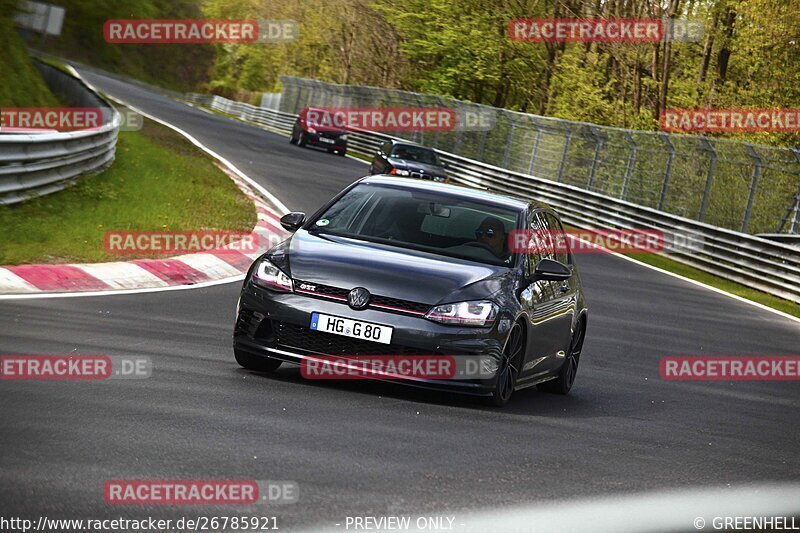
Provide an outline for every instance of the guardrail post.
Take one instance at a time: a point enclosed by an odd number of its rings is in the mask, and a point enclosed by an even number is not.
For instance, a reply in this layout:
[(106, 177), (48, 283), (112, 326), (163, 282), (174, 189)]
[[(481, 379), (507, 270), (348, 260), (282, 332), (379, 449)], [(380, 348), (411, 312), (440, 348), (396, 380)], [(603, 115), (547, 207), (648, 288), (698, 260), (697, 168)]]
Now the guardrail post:
[(455, 140), (452, 148), (452, 152), (456, 154), (460, 153), (459, 152), (462, 141), (463, 132), (462, 132), (460, 128), (455, 134)]
[[(431, 144), (434, 148), (440, 149), (440, 135), (441, 131), (438, 127), (434, 132), (433, 137)], [(440, 108), (444, 108), (445, 106), (444, 102), (441, 97), (437, 96), (435, 97), (436, 103), (436, 107)]]
[(509, 132), (508, 132), (506, 145), (504, 153), (502, 167), (508, 169), (509, 169), (509, 162), (512, 143), (516, 124), (512, 121), (510, 124)]
[[(789, 233), (794, 234), (798, 233), (798, 226), (800, 223), (800, 189), (795, 196), (794, 211), (794, 215), (790, 226)], [(800, 165), (800, 150), (796, 146), (789, 149), (793, 152)]]
[(675, 150), (667, 135), (663, 133), (659, 133), (659, 135), (665, 144), (669, 152), (669, 154), (664, 175), (661, 192), (658, 205), (658, 210), (662, 211), (665, 203), (673, 161), (675, 153)]
[(625, 132), (625, 136), (631, 145), (631, 153), (628, 160), (626, 171), (619, 199), (626, 200), (630, 180), (635, 162), (638, 147), (636, 142), (632, 137), (629, 132)]
[(709, 200), (717, 158), (717, 154), (712, 145), (706, 137), (702, 136), (699, 139), (704, 145), (709, 154), (709, 165), (703, 197), (698, 218), (701, 222), (705, 220), (705, 216)]
[(561, 160), (559, 164), (559, 168), (557, 178), (557, 182), (562, 182), (563, 178), (563, 172), (566, 164), (566, 160), (568, 155), (568, 151), (571, 143), (572, 130), (568, 124), (567, 127), (567, 135), (565, 141), (564, 148)]
[(587, 190), (591, 190), (593, 186), (597, 165), (599, 161), (599, 155), (604, 143), (604, 139), (600, 136), (598, 134), (596, 130), (593, 126), (589, 126), (588, 129), (595, 141), (595, 150), (587, 182)]
[(477, 160), (482, 161), (484, 160), (483, 156), (486, 142), (488, 135), (488, 130), (484, 130), (481, 136), (477, 153)]
[(529, 175), (534, 175), (534, 169), (538, 153), (542, 131), (537, 124), (533, 121), (534, 126), (537, 132), (536, 137), (531, 155), (529, 167)]
[(749, 143), (743, 143), (748, 150), (749, 155), (754, 161), (754, 168), (751, 181), (749, 194), (742, 225), (742, 232), (747, 233), (748, 231), (751, 215), (759, 180), (762, 172), (763, 163), (759, 155)]
[(293, 109), (288, 112), (292, 113), (297, 114), (299, 113), (299, 108), (302, 90), (303, 89), (299, 86), (295, 86), (296, 96), (294, 105)]

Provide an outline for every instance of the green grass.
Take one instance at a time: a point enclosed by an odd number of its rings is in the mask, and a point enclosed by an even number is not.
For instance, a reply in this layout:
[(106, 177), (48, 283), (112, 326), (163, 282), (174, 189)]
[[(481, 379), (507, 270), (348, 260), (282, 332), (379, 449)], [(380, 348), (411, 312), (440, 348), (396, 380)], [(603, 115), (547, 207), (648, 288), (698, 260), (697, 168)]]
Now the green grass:
[(46, 86), (39, 72), (35, 67), (27, 52), (24, 43), (18, 34), (10, 19), (0, 16), (0, 71), (5, 74), (3, 83), (0, 83), (0, 107), (52, 107), (60, 105), (59, 101)]
[[(789, 301), (740, 284), (693, 267), (661, 254), (647, 253), (622, 253), (626, 256), (641, 262), (696, 281), (772, 308), (800, 318), (800, 304)], [(564, 225), (565, 231), (580, 231), (579, 227)]]
[[(740, 284), (703, 271), (662, 255), (641, 253), (625, 254), (639, 261), (688, 278), (767, 306), (800, 318), (800, 306), (790, 301), (767, 294), (758, 290), (749, 288)], [(243, 122), (248, 122), (240, 118), (205, 106), (198, 106), (222, 116)], [(347, 151), (350, 155), (366, 161), (371, 161), (371, 157), (352, 151)], [(568, 229), (578, 229), (567, 226)]]
[(99, 174), (80, 177), (77, 184), (63, 191), (17, 204), (0, 208), (0, 264), (92, 262), (128, 259), (134, 257), (107, 253), (104, 249), (104, 234), (108, 231), (140, 230), (144, 231), (216, 229), (238, 231), (250, 231), (257, 221), (253, 205), (223, 171), (216, 167), (212, 159), (172, 130), (146, 119), (140, 131), (120, 132), (115, 162)]
[(778, 310), (796, 317), (800, 317), (800, 305), (784, 299), (767, 294), (758, 290), (749, 288), (738, 283), (714, 275), (658, 254), (638, 253), (634, 254), (624, 254), (642, 262), (697, 281), (724, 291)]

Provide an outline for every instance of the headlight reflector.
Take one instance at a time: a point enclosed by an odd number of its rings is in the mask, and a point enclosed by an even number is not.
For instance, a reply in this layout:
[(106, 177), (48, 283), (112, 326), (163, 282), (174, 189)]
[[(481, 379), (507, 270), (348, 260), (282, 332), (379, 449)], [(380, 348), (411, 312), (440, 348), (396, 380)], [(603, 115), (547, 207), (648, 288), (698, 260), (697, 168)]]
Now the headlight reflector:
[(482, 327), (489, 326), (493, 324), (497, 314), (497, 306), (490, 301), (482, 300), (484, 301), (470, 301), (439, 305), (431, 309), (425, 316), (427, 319), (447, 325), (476, 326)]
[(280, 292), (292, 292), (293, 288), (292, 281), (285, 273), (267, 259), (263, 259), (257, 267), (252, 279), (254, 283), (265, 288)]

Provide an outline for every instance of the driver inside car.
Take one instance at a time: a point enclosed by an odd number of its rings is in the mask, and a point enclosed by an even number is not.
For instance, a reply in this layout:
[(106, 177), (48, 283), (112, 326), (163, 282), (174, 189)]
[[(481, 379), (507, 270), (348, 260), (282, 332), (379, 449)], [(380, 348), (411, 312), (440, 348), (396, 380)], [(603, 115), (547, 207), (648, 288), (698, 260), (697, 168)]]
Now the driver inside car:
[(475, 236), (477, 242), (486, 246), (499, 258), (505, 261), (509, 260), (511, 256), (507, 246), (507, 238), (503, 222), (498, 218), (489, 216), (484, 219), (475, 231)]

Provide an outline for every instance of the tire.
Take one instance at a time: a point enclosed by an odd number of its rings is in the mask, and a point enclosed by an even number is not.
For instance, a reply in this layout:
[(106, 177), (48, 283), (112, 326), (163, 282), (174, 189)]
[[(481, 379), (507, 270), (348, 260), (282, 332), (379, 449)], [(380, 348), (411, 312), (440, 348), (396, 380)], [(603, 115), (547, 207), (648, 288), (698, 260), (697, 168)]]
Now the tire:
[(343, 157), (346, 156), (347, 150), (345, 149), (340, 151), (339, 151), (338, 155)]
[(307, 141), (306, 136), (304, 131), (301, 131), (299, 135), (297, 144), (301, 147), (305, 147), (307, 143)]
[(234, 349), (234, 355), (237, 362), (240, 366), (249, 370), (264, 372), (272, 372), (276, 370), (280, 367), (282, 362), (271, 358), (252, 355), (235, 348)]
[(290, 141), (289, 139), (290, 144), (297, 144), (297, 140), (294, 135), (294, 133), (293, 131), (290, 137)]
[(559, 371), (557, 378), (537, 385), (537, 389), (547, 392), (564, 395), (568, 394), (573, 386), (576, 377), (586, 331), (585, 323), (582, 319), (574, 333), (570, 344), (569, 353), (564, 363)]
[(510, 400), (513, 394), (521, 363), (524, 357), (525, 347), (525, 337), (522, 325), (517, 321), (512, 327), (507, 338), (506, 343), (503, 349), (503, 356), (498, 371), (498, 378), (492, 394), (488, 399), (490, 404), (499, 407), (506, 405)]

